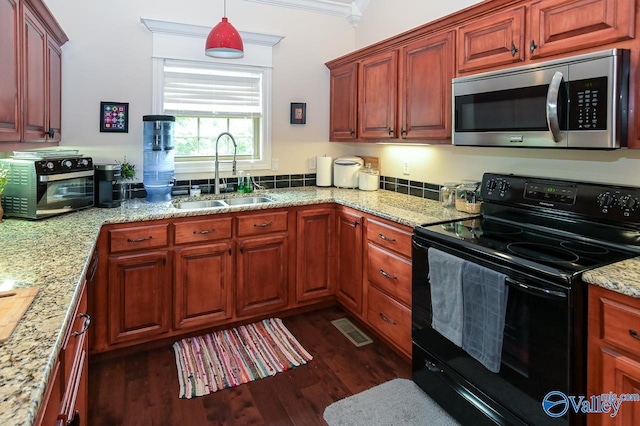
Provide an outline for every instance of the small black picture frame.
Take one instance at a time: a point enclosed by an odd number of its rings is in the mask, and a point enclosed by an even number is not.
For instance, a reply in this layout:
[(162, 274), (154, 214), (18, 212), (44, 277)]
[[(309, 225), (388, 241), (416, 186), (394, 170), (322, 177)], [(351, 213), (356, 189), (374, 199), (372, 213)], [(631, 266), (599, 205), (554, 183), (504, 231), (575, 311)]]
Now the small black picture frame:
[(128, 111), (129, 107), (129, 103), (117, 102), (100, 102), (100, 132), (105, 132), (128, 133), (128, 127), (129, 115)]
[(291, 103), (290, 120), (290, 124), (306, 124), (306, 103)]

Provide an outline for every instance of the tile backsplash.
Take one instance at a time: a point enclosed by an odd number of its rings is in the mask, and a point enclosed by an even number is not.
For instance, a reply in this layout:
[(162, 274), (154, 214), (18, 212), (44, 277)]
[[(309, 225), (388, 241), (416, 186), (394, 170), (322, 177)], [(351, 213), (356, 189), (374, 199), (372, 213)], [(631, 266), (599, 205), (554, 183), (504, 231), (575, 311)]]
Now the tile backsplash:
[[(380, 176), (379, 188), (408, 195), (435, 200), (438, 200), (440, 186), (435, 184), (392, 177)], [(257, 185), (259, 189), (290, 188), (316, 186), (316, 173), (304, 174), (252, 176), (253, 182)], [(203, 194), (209, 194), (214, 192), (214, 179), (196, 179), (192, 180), (178, 180), (175, 184), (171, 194), (174, 196), (183, 196), (188, 195), (189, 189), (194, 185), (198, 185)], [(146, 197), (146, 192), (142, 183), (136, 183), (132, 185), (132, 192), (134, 197), (141, 198)], [(226, 183), (228, 188), (226, 191), (235, 191), (237, 183), (237, 178), (233, 177), (232, 178), (222, 179), (222, 183)], [(221, 189), (221, 192), (226, 190)]]

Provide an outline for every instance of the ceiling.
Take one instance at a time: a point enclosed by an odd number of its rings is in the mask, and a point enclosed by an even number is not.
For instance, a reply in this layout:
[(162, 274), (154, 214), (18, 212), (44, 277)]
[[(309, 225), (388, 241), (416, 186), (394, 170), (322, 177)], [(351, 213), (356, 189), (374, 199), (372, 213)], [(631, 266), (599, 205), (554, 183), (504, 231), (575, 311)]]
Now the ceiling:
[(285, 7), (309, 11), (334, 15), (343, 16), (355, 27), (356, 27), (369, 3), (370, 0), (244, 0), (252, 2), (267, 4), (281, 7)]

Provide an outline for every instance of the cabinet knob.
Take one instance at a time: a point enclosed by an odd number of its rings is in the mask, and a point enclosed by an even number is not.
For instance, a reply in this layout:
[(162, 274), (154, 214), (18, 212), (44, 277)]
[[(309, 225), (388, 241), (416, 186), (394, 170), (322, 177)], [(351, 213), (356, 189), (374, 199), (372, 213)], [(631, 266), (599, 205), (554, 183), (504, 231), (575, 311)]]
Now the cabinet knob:
[(511, 51), (512, 57), (516, 57), (515, 56), (519, 51), (515, 45), (513, 41), (512, 42), (511, 47)]
[(80, 313), (78, 316), (82, 318), (84, 318), (84, 323), (83, 328), (81, 331), (77, 331), (73, 333), (73, 336), (77, 337), (87, 332), (91, 323), (91, 318), (89, 314), (84, 313)]
[(350, 134), (352, 137), (355, 133), (356, 132), (352, 129), (350, 129)]
[(638, 334), (636, 330), (632, 329), (630, 329), (629, 332), (630, 335), (634, 338), (638, 340), (640, 340), (640, 336)]
[(51, 128), (44, 134), (50, 138), (53, 138), (55, 136), (55, 132), (53, 128)]
[(401, 129), (401, 135), (404, 136), (408, 133), (407, 132), (406, 129), (402, 128)]
[(530, 45), (530, 52), (532, 53), (538, 48), (538, 44), (537, 46), (534, 40), (531, 40)]
[(393, 131), (389, 126), (388, 131), (388, 133), (390, 136), (393, 135)]

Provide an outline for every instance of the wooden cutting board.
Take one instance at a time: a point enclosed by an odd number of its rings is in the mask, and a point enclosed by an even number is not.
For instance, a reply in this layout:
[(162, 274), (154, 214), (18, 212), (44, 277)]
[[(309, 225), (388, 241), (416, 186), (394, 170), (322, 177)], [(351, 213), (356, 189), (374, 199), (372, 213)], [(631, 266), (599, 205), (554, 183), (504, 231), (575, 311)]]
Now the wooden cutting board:
[(3, 292), (0, 292), (0, 344), (3, 344), (11, 335), (13, 331), (39, 291), (38, 287), (32, 287), (28, 288), (21, 288)]

